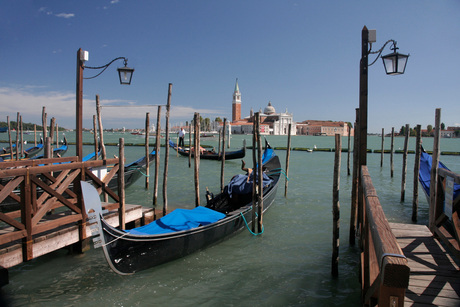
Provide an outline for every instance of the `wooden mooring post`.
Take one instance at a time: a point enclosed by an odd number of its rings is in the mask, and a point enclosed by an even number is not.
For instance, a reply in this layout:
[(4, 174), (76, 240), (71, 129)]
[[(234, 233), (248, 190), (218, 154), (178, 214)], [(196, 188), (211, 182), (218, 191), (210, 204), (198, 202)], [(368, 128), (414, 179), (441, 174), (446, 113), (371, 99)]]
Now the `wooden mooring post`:
[(149, 152), (149, 147), (150, 119), (150, 113), (148, 112), (146, 112), (145, 127), (145, 155), (147, 163), (146, 164), (145, 184), (145, 189), (149, 189), (149, 179), (150, 169), (149, 164), (150, 166), (149, 156), (150, 150)]
[(124, 152), (124, 138), (119, 138), (119, 159), (118, 182), (118, 191), (120, 207), (119, 208), (119, 221), (120, 229), (124, 230), (125, 228), (125, 188), (124, 165), (124, 159), (125, 161)]
[(200, 153), (200, 115), (199, 113), (195, 113), (194, 118), (194, 128), (195, 132), (194, 137), (194, 171), (195, 193), (195, 205), (197, 208), (200, 204), (200, 196), (199, 175)]
[(168, 173), (169, 151), (169, 124), (170, 108), (171, 104), (172, 88), (172, 83), (169, 83), (168, 89), (168, 93), (166, 109), (166, 122), (165, 149), (165, 163), (164, 167), (163, 186), (163, 215), (164, 217), (167, 213), (168, 202), (167, 195), (167, 177)]
[(161, 106), (158, 106), (157, 113), (156, 139), (155, 146), (155, 160), (154, 181), (153, 202), (154, 216), (154, 220), (156, 220), (156, 211), (155, 209), (157, 205), (158, 193), (159, 176), (160, 156), (160, 143), (161, 121)]
[(410, 134), (409, 127), (410, 129), (409, 124), (406, 124), (405, 135), (404, 148), (403, 159), (402, 172), (401, 191), (401, 197), (400, 201), (404, 203), (405, 197), (406, 180), (407, 170), (407, 161), (408, 147), (408, 143)]
[(12, 142), (11, 131), (10, 121), (9, 116), (7, 116), (8, 132), (9, 139), (10, 153), (11, 160), (13, 160), (14, 155), (13, 150)]
[(94, 146), (95, 156), (95, 160), (97, 160), (99, 159), (98, 150), (98, 141), (97, 124), (97, 119), (96, 115), (93, 115), (93, 128)]
[[(257, 156), (256, 152), (257, 144), (257, 139), (259, 130), (258, 123), (259, 118), (259, 114), (258, 112), (254, 114), (253, 130), (252, 147), (253, 172), (255, 172), (257, 164)], [(252, 231), (254, 234), (255, 230), (256, 219), (257, 199), (257, 187), (255, 179), (255, 173), (253, 176), (252, 197)]]
[(333, 189), (333, 230), (332, 263), (331, 270), (332, 276), (337, 277), (338, 275), (339, 251), (339, 240), (340, 218), (340, 206), (339, 201), (340, 179), (341, 155), (341, 142), (342, 142), (340, 134), (335, 134), (335, 155), (334, 166)]
[(256, 176), (257, 174), (258, 182), (257, 204), (258, 206), (258, 233), (262, 233), (263, 229), (263, 205), (264, 207), (263, 200), (263, 168), (262, 157), (263, 151), (261, 143), (260, 130), (260, 113), (258, 113), (257, 120), (257, 124), (258, 128), (257, 133), (257, 146), (258, 160), (257, 167), (258, 165), (257, 173), (254, 174), (254, 180), (256, 180)]
[(419, 175), (420, 166), (421, 144), (421, 125), (417, 125), (416, 128), (416, 144), (415, 157), (414, 166), (413, 187), (413, 191), (412, 214), (412, 220), (413, 222), (417, 222), (418, 210), (418, 197), (419, 179), (418, 181)]
[(286, 170), (285, 187), (285, 191), (284, 196), (287, 197), (288, 184), (289, 168), (290, 155), (291, 147), (291, 123), (289, 123), (288, 128), (288, 136), (286, 154)]
[(380, 165), (381, 169), (383, 167), (384, 155), (384, 139), (385, 135), (384, 132), (384, 128), (382, 128), (381, 141), (381, 158)]
[(359, 110), (360, 109), (356, 108), (356, 119), (354, 125), (355, 129), (353, 149), (353, 164), (352, 183), (351, 206), (350, 218), (349, 237), (349, 244), (354, 247), (355, 241), (356, 232), (358, 225), (357, 226), (358, 221), (357, 217), (358, 213), (358, 187), (359, 165), (359, 141), (358, 139), (360, 134), (355, 132), (359, 130)]
[(394, 127), (392, 127), (391, 136), (391, 140), (390, 157), (390, 177), (393, 178), (394, 172), (394, 137)]
[(441, 210), (442, 212), (442, 202), (439, 201), (436, 196), (437, 196), (439, 187), (438, 184), (438, 172), (440, 149), (440, 137), (441, 109), (437, 108), (435, 112), (435, 126), (433, 146), (432, 153), (432, 166), (430, 174), (431, 181), (430, 182), (430, 195), (429, 218), (429, 228), (432, 233), (436, 232), (435, 231), (436, 224), (436, 220), (440, 215)]
[(221, 154), (221, 194), (224, 190), (224, 187), (225, 183), (224, 178), (225, 160), (225, 151), (226, 153), (225, 146), (225, 139), (226, 141), (225, 134), (225, 130), (227, 122), (227, 120), (225, 117), (223, 122), (222, 139), (222, 147), (221, 151), (219, 148), (219, 151)]

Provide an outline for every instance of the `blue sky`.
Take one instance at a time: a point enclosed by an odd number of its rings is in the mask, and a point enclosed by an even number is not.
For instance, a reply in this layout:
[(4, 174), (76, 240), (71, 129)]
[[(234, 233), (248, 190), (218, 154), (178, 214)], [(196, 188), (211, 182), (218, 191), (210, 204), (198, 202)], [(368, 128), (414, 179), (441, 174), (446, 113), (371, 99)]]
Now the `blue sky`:
[[(406, 74), (398, 76), (386, 76), (380, 59), (369, 70), (369, 132), (389, 131), (393, 126), (397, 131), (405, 124), (426, 126), (434, 123), (435, 109), (442, 108), (441, 121), (448, 126), (460, 125), (460, 0), (434, 1), (366, 1), (236, 0), (232, 1), (204, 0), (131, 1), (123, 0), (62, 1), (18, 0), (3, 2), (0, 12), (0, 56), (2, 60), (2, 73), (0, 77), (0, 120), (5, 121), (8, 114), (13, 120), (20, 111), (24, 121), (41, 123), (42, 106), (46, 107), (48, 118), (55, 117), (59, 125), (69, 128), (75, 128), (76, 52), (80, 48), (89, 52), (88, 66), (100, 66), (119, 56), (128, 57), (128, 66), (136, 68), (131, 86), (119, 85), (116, 68), (123, 65), (122, 61), (114, 63), (100, 77), (84, 81), (84, 127), (92, 127), (92, 116), (95, 112), (95, 95), (99, 93), (103, 105), (146, 105), (166, 103), (168, 84), (173, 83), (171, 119), (173, 124), (193, 119), (193, 112), (200, 112), (203, 117), (231, 117), (232, 96), (236, 77), (242, 94), (242, 115), (247, 116), (252, 107), (256, 112), (271, 102), (277, 111), (293, 112), (296, 122), (310, 119), (355, 121), (355, 110), (359, 105), (359, 68), (361, 31), (364, 25), (377, 31), (377, 40), (372, 49), (378, 49), (389, 39), (397, 40), (400, 53), (410, 53)], [(144, 108), (103, 108), (104, 127), (142, 128), (146, 112), (151, 112), (151, 119), (155, 121), (156, 107)], [(84, 77), (93, 76), (93, 71), (85, 70)], [(387, 46), (383, 54), (392, 52)]]

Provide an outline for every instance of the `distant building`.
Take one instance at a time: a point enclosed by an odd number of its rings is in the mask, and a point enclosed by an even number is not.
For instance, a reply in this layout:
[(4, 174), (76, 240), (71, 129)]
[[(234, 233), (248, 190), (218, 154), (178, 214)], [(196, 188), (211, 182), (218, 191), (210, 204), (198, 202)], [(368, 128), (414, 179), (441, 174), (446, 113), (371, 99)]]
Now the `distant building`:
[(341, 121), (333, 122), (335, 121), (307, 120), (296, 124), (297, 130), (297, 135), (305, 135), (328, 136), (333, 136), (336, 134), (340, 134), (343, 136), (354, 136), (354, 129), (349, 127), (348, 123)]
[[(289, 124), (291, 124), (291, 135), (296, 135), (296, 124), (293, 120), (293, 114), (287, 112), (281, 113), (277, 113), (270, 101), (262, 113), (262, 109), (259, 113), (261, 122), (260, 125), (260, 133), (266, 135), (288, 135)], [(241, 93), (239, 89), (238, 80), (237, 78), (233, 95), (232, 108), (232, 112), (231, 133), (236, 134), (253, 134), (254, 111), (251, 108), (250, 116), (241, 119)]]

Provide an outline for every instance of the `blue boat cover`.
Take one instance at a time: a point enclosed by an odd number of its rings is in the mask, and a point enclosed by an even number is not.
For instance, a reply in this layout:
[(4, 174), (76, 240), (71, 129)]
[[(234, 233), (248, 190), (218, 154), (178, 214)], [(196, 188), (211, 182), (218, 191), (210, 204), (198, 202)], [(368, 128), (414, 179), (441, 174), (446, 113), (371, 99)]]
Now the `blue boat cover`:
[[(249, 177), (249, 181), (247, 175), (240, 174), (236, 175), (233, 177), (228, 185), (228, 193), (231, 197), (233, 193), (238, 194), (247, 194), (252, 192), (253, 178), (254, 171), (253, 173), (252, 171), (250, 176)], [(263, 174), (263, 187), (265, 187), (269, 185), (273, 180), (270, 178), (264, 173)]]
[(125, 231), (134, 235), (149, 235), (162, 234), (192, 229), (202, 225), (207, 225), (215, 222), (225, 217), (226, 215), (208, 208), (199, 206), (193, 209), (176, 209), (165, 216), (147, 225), (131, 229)]
[[(428, 153), (424, 152), (421, 153), (420, 163), (419, 180), (421, 184), (427, 195), (430, 195), (431, 169), (432, 165), (432, 158)], [(454, 186), (454, 199), (456, 199), (460, 194), (460, 185), (455, 183)], [(442, 162), (439, 162), (439, 167), (442, 168), (449, 170), (448, 169)]]

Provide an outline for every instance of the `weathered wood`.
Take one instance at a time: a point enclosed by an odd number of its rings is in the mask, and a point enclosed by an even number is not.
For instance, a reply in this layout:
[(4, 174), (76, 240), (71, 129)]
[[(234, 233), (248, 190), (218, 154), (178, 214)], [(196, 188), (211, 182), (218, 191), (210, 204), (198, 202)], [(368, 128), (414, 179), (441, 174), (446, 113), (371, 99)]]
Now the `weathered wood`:
[[(262, 233), (263, 229), (263, 205), (264, 207), (263, 200), (263, 165), (262, 160), (263, 150), (261, 142), (260, 131), (260, 113), (258, 113), (257, 118), (257, 123), (258, 127), (257, 132), (258, 164), (257, 163), (258, 168), (256, 174), (258, 178), (258, 192), (257, 196), (258, 210), (258, 233)], [(256, 177), (255, 175), (254, 178)]]
[[(20, 126), (20, 114), (21, 113), (17, 112), (16, 133), (15, 146), (16, 156), (16, 160), (18, 160), (20, 159), (19, 154), (19, 144)], [(13, 150), (12, 148), (11, 150)]]
[(337, 277), (338, 275), (339, 253), (339, 244), (340, 210), (339, 198), (340, 184), (340, 177), (341, 155), (341, 135), (336, 133), (335, 138), (335, 155), (334, 164), (333, 187), (333, 229), (332, 252), (332, 261), (331, 270), (332, 276)]
[(418, 190), (419, 184), (418, 180), (420, 167), (421, 143), (421, 125), (417, 125), (416, 128), (416, 140), (415, 159), (414, 163), (413, 186), (413, 190), (412, 213), (412, 220), (413, 222), (417, 222), (418, 210)]
[[(257, 132), (258, 128), (257, 121), (257, 113), (254, 114), (253, 129), (252, 150), (252, 154), (253, 166), (252, 170), (256, 170), (257, 160), (256, 156), (257, 142)], [(257, 191), (257, 187), (255, 183), (255, 180), (253, 180), (252, 193), (252, 224), (251, 226), (253, 234), (255, 231), (256, 217), (256, 213)], [(249, 172), (248, 175), (250, 175)]]
[(288, 184), (289, 172), (290, 150), (291, 152), (291, 123), (289, 123), (288, 128), (288, 137), (286, 153), (286, 170), (285, 187), (285, 191), (284, 196), (287, 197)]
[(406, 305), (414, 305), (421, 306), (425, 305), (448, 306), (456, 306), (460, 305), (460, 273), (459, 268), (455, 261), (446, 251), (443, 245), (437, 240), (433, 236), (428, 228), (424, 225), (408, 224), (390, 223), (391, 228), (408, 261), (410, 269), (410, 282), (406, 294), (405, 301)]
[(46, 109), (43, 105), (42, 110), (42, 124), (43, 138), (45, 141), (45, 139), (47, 135), (47, 118)]
[(189, 149), (188, 160), (189, 168), (191, 168), (191, 156), (192, 150), (191, 152), (192, 144), (192, 126), (190, 122), (189, 127)]
[(407, 160), (408, 148), (408, 144), (410, 133), (409, 128), (409, 124), (406, 124), (405, 128), (405, 136), (404, 147), (403, 160), (402, 171), (401, 190), (401, 196), (400, 201), (404, 203), (405, 197), (406, 180), (407, 170)]
[(429, 216), (429, 229), (433, 232), (436, 225), (435, 224), (436, 219), (438, 218), (436, 204), (436, 199), (438, 192), (438, 169), (439, 165), (440, 145), (440, 133), (441, 113), (441, 109), (437, 107), (435, 114), (435, 129), (433, 145), (432, 154), (432, 166), (430, 174), (431, 181), (430, 182), (430, 193)]
[(7, 116), (8, 131), (9, 143), (10, 149), (10, 153), (11, 161), (13, 160), (14, 156), (12, 143), (11, 132), (11, 128), (10, 123), (9, 116)]
[(150, 154), (149, 147), (150, 118), (150, 113), (148, 112), (146, 113), (145, 128), (145, 156), (147, 160), (146, 166), (145, 185), (145, 189), (148, 189), (149, 187), (149, 180), (150, 168), (149, 163), (150, 165), (149, 156), (149, 152)]
[(97, 119), (96, 115), (93, 115), (93, 128), (94, 146), (94, 150), (96, 155), (95, 156), (95, 160), (97, 160), (99, 159), (98, 154), (98, 141), (97, 124)]
[(384, 132), (384, 128), (382, 128), (381, 139), (381, 158), (380, 165), (381, 169), (383, 167), (384, 153), (384, 139), (385, 135)]
[[(220, 179), (221, 185), (221, 194), (224, 190), (224, 187), (225, 183), (224, 179), (225, 159), (225, 151), (226, 153), (225, 146), (225, 139), (226, 141), (225, 135), (226, 123), (227, 125), (227, 120), (228, 119), (224, 118), (223, 123), (222, 134), (222, 146), (221, 150), (219, 147), (219, 151), (222, 155), (221, 156), (221, 181)], [(220, 137), (219, 140), (220, 142)]]
[(105, 160), (107, 158), (106, 154), (106, 150), (104, 142), (103, 132), (103, 128), (101, 114), (100, 98), (98, 94), (96, 96), (96, 112), (98, 121), (99, 131), (99, 135), (101, 150), (101, 155), (103, 160)]
[(37, 133), (36, 124), (34, 124), (34, 146), (37, 146)]
[[(50, 145), (52, 151), (53, 149), (54, 138), (55, 126), (55, 119), (53, 116), (50, 121), (50, 131), (49, 135), (50, 139)], [(58, 141), (56, 138), (56, 143), (57, 145)]]
[(391, 141), (390, 158), (390, 177), (393, 178), (394, 172), (394, 159), (393, 161), (394, 155), (394, 127), (392, 127), (391, 136)]
[(165, 130), (166, 128), (165, 143), (165, 163), (164, 167), (163, 186), (163, 216), (167, 214), (168, 201), (167, 196), (167, 180), (168, 172), (169, 150), (169, 120), (171, 103), (172, 87), (172, 83), (169, 83), (168, 89), (168, 93), (166, 109), (166, 125)]
[(23, 129), (23, 125), (22, 116), (20, 116), (20, 159), (24, 158), (24, 142)]
[[(154, 179), (153, 206), (154, 210), (157, 206), (158, 194), (159, 175), (160, 159), (160, 144), (161, 122), (161, 106), (158, 106), (157, 113), (156, 137), (155, 150), (155, 162)], [(155, 209), (153, 214), (154, 214), (153, 219), (156, 220), (156, 210)]]
[(349, 244), (354, 247), (355, 243), (355, 239), (357, 227), (358, 205), (358, 185), (359, 163), (358, 159), (359, 157), (358, 151), (359, 142), (358, 140), (359, 134), (355, 132), (360, 129), (356, 127), (358, 127), (359, 123), (359, 111), (360, 110), (356, 109), (356, 119), (354, 124), (355, 130), (353, 148), (353, 165), (352, 184), (351, 207), (350, 219), (349, 240)]
[(195, 140), (194, 145), (194, 172), (195, 194), (195, 205), (197, 208), (200, 204), (200, 195), (199, 190), (200, 192), (199, 177), (200, 153), (200, 115), (199, 113), (195, 113), (194, 120), (194, 129), (195, 133), (194, 136)]
[(125, 158), (124, 153), (124, 138), (119, 138), (119, 157), (118, 184), (118, 193), (120, 202), (119, 215), (119, 221), (120, 227), (121, 229), (125, 229), (126, 220), (125, 215), (125, 185), (124, 166), (124, 162)]
[(352, 127), (348, 126), (348, 138), (347, 155), (347, 175), (349, 176), (351, 175), (350, 164), (351, 148), (351, 128)]

